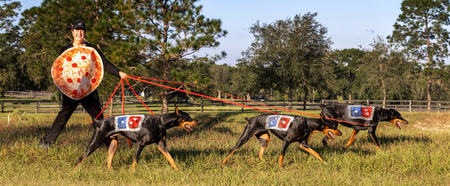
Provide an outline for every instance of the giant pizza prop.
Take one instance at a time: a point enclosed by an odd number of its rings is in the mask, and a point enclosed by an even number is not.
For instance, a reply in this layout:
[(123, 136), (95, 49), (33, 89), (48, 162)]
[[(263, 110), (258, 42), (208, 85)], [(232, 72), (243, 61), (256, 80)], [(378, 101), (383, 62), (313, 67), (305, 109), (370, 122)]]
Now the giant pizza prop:
[(78, 46), (80, 47), (73, 47), (69, 49), (64, 52), (57, 58), (53, 64), (51, 71), (52, 76), (53, 80), (59, 89), (67, 96), (75, 100), (79, 100), (85, 97), (94, 91), (99, 85), (103, 77), (103, 65), (101, 57), (95, 49), (90, 47)]

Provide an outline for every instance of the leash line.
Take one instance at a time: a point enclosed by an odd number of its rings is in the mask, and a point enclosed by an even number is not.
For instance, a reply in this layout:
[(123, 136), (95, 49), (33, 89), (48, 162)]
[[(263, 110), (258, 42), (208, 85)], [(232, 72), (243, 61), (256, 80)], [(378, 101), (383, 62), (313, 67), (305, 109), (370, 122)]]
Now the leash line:
[[(157, 79), (153, 78), (142, 77), (138, 76), (131, 76), (130, 78), (132, 77), (140, 79), (146, 79), (150, 80), (163, 82), (177, 84), (194, 87), (212, 91), (219, 92), (220, 92), (228, 96), (244, 101), (256, 104), (260, 106), (268, 107), (271, 108), (283, 111), (298, 113), (299, 114), (311, 116), (320, 118), (321, 116), (293, 110), (275, 107), (263, 104), (258, 103), (253, 101), (244, 99), (227, 93), (216, 90), (211, 89), (190, 84), (183, 83), (170, 81), (166, 80)], [(352, 124), (358, 125), (367, 126), (366, 124), (342, 120), (331, 118), (326, 117), (325, 119)], [(224, 102), (225, 102), (225, 100), (217, 99), (218, 100)]]
[[(97, 116), (95, 119), (96, 119), (102, 114), (104, 110), (110, 102), (111, 100), (118, 88), (123, 82), (121, 81), (116, 87), (114, 91), (111, 95), (107, 102), (101, 111)], [(70, 139), (58, 146), (58, 148), (59, 148), (64, 145), (76, 138), (80, 136), (82, 133), (86, 132), (89, 127), (95, 122), (93, 120), (90, 125), (86, 127), (83, 131), (74, 137)]]
[(275, 114), (279, 114), (278, 113), (263, 109), (258, 108), (245, 105), (244, 105), (237, 103), (220, 99), (204, 95), (192, 92), (191, 92), (184, 90), (160, 84), (152, 82), (151, 82), (137, 78), (131, 76), (127, 76), (131, 79), (132, 79), (143, 82), (162, 87), (167, 88), (178, 91), (187, 93), (198, 96), (203, 97), (210, 99), (216, 100), (232, 104), (240, 106), (245, 107), (251, 108), (255, 110), (258, 110)]
[(152, 115), (155, 115), (146, 105), (140, 98), (136, 92), (134, 90), (126, 78), (125, 79), (125, 80), (130, 87), (130, 88), (139, 100), (147, 109), (148, 110), (149, 110)]

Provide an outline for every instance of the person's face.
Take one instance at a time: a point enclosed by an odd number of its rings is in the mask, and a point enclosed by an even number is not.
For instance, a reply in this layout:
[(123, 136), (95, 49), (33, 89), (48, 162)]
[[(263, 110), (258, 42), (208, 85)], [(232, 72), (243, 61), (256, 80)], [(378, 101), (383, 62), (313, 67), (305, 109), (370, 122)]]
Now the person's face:
[(85, 36), (85, 31), (82, 29), (73, 29), (72, 32), (73, 37), (75, 41), (79, 41), (80, 42), (84, 40)]

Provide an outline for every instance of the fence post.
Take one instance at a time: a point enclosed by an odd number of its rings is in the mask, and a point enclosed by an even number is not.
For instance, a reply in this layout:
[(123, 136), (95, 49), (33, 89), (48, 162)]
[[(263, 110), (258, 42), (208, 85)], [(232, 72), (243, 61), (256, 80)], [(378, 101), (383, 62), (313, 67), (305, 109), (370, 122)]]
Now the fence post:
[(370, 102), (368, 98), (366, 101), (366, 105), (369, 106), (370, 104)]
[(39, 112), (39, 102), (36, 102), (36, 114), (40, 113)]
[(204, 98), (202, 96), (201, 108), (201, 112), (205, 111), (204, 110)]
[(113, 114), (113, 110), (115, 98), (113, 98), (110, 103), (109, 114), (111, 117)]
[[(244, 106), (242, 106), (241, 112), (244, 112)], [(244, 105), (244, 101), (243, 100), (241, 101), (242, 105)]]
[(1, 112), (4, 113), (4, 103), (1, 103)]
[(283, 100), (283, 108), (285, 111), (285, 100)]
[(412, 100), (409, 100), (409, 112), (412, 112)]

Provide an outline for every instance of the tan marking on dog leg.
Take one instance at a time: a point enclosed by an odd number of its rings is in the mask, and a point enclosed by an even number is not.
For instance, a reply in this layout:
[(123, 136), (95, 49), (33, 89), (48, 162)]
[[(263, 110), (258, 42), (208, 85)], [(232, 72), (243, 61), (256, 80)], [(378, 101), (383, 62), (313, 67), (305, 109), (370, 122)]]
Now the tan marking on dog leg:
[(352, 144), (355, 139), (356, 134), (360, 131), (357, 130), (354, 130), (352, 133), (351, 137), (347, 144), (344, 148), (346, 148)]
[(327, 165), (328, 163), (323, 160), (319, 154), (312, 149), (310, 148), (306, 148), (301, 145), (300, 144), (300, 148), (306, 151), (314, 156), (318, 159), (323, 163)]
[(224, 161), (221, 163), (225, 165), (228, 159), (236, 150), (236, 149), (232, 151), (225, 159), (226, 160), (222, 160)]
[(164, 152), (161, 148), (158, 147), (158, 149), (165, 157), (168, 161), (172, 167), (178, 171), (179, 171), (179, 170), (175, 164), (174, 160), (173, 159), (169, 153), (168, 152)]
[(268, 133), (264, 133), (266, 134), (262, 134), (259, 138), (265, 139), (267, 141), (265, 145), (263, 146), (261, 145), (259, 152), (259, 158), (262, 162), (263, 151), (264, 152), (269, 143), (270, 139), (270, 137)]
[(118, 140), (116, 139), (112, 139), (112, 140), (109, 146), (108, 152), (107, 163), (107, 167), (111, 170), (113, 170), (111, 164), (112, 164), (112, 160), (115, 155), (116, 152), (118, 147)]
[(137, 158), (133, 157), (132, 168), (133, 171), (136, 171), (137, 163), (136, 159)]
[(80, 166), (87, 157), (83, 159), (82, 160), (72, 171), (72, 173)]
[(283, 155), (280, 155), (279, 160), (279, 167), (280, 169), (284, 169), (283, 165), (282, 164), (284, 157)]

